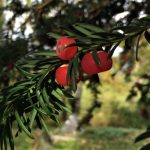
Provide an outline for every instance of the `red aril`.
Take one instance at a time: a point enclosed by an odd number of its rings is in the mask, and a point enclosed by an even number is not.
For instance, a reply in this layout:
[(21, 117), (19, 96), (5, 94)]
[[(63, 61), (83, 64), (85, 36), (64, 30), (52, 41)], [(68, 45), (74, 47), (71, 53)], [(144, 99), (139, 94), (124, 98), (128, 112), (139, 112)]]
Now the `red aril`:
[(71, 81), (69, 77), (68, 80), (68, 84), (67, 82), (67, 78), (68, 64), (64, 64), (62, 65), (56, 69), (55, 76), (55, 78), (58, 84), (62, 86), (70, 85), (71, 83)]
[[(68, 64), (64, 64), (62, 65), (56, 69), (55, 76), (55, 78), (58, 84), (62, 86), (66, 86), (71, 84), (71, 81), (70, 76), (67, 81), (67, 74), (69, 65)], [(80, 77), (77, 77), (76, 79), (76, 83), (80, 81)]]
[(90, 52), (84, 55), (82, 61), (81, 60), (81, 65), (83, 72), (90, 75), (100, 73), (98, 72), (103, 72), (108, 70), (111, 69), (112, 65), (112, 61), (111, 57), (109, 60), (108, 57), (108, 52), (103, 51), (99, 51), (98, 50), (97, 55), (100, 61), (100, 64), (97, 64), (94, 59), (92, 53)]
[(73, 46), (67, 47), (68, 46), (71, 44), (75, 43), (77, 42), (73, 39), (66, 36), (64, 36), (60, 37), (57, 41), (56, 48), (56, 53), (59, 58), (63, 60), (69, 60), (73, 58), (77, 52), (78, 48), (77, 46)]

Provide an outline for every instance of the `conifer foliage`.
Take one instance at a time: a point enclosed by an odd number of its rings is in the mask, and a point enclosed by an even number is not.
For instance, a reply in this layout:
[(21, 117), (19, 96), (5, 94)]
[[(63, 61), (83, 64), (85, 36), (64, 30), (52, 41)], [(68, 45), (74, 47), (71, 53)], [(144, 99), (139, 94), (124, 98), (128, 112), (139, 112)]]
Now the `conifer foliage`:
[[(131, 50), (132, 44), (136, 45), (133, 51), (137, 60), (139, 59), (138, 52), (140, 39), (144, 36), (148, 43), (150, 43), (150, 26), (149, 7), (150, 5), (149, 0), (145, 0), (140, 3), (135, 1), (121, 0), (97, 0), (93, 1), (89, 0), (81, 0), (75, 3), (75, 1), (61, 0), (37, 0), (33, 2), (30, 0), (26, 1), (26, 5), (23, 0), (7, 0), (5, 5), (3, 5), (3, 1), (0, 1), (0, 58), (0, 81), (3, 81), (4, 85), (5, 86), (9, 85), (8, 71), (15, 67), (20, 74), (19, 79), (16, 83), (5, 88), (0, 91), (0, 150), (7, 150), (9, 145), (12, 150), (14, 150), (14, 137), (19, 135), (22, 131), (31, 138), (35, 138), (33, 136), (34, 125), (38, 126), (41, 129), (48, 130), (44, 119), (49, 118), (59, 124), (58, 116), (61, 111), (69, 111), (63, 100), (64, 96), (71, 101), (75, 100), (74, 97), (78, 82), (82, 79), (82, 75), (85, 73), (91, 74), (98, 73), (109, 70), (113, 65), (112, 54), (123, 40), (125, 44), (125, 50)], [(149, 137), (150, 138), (149, 127), (146, 132), (138, 136), (134, 142), (138, 142)], [(114, 16), (125, 11), (128, 11), (128, 15), (119, 21), (114, 21)], [(15, 24), (16, 20), (22, 16), (27, 16), (20, 25), (16, 30)], [(32, 26), (33, 32), (27, 37), (25, 33), (28, 25)], [(4, 11), (9, 11), (13, 12), (9, 19), (5, 21)], [(144, 12), (148, 16), (137, 20), (142, 12)], [(92, 61), (92, 64), (95, 69), (91, 71), (87, 64)], [(140, 150), (149, 149), (149, 144)], [(58, 10), (52, 16), (48, 14), (56, 10)], [(16, 129), (17, 124), (17, 130), (15, 134), (13, 131), (14, 127)], [(100, 54), (105, 54), (105, 59), (100, 55)], [(26, 56), (19, 60), (17, 59), (24, 55)], [(56, 51), (51, 47), (56, 46)], [(57, 44), (55, 45), (54, 38)], [(104, 29), (105, 26), (108, 30)]]
[[(71, 49), (72, 47), (79, 48), (70, 60), (64, 60), (58, 57), (58, 55), (55, 50), (51, 50), (43, 51), (32, 52), (28, 54), (23, 58), (17, 61), (15, 66), (18, 70), (23, 77), (24, 75), (24, 80), (15, 83), (15, 84), (4, 89), (0, 93), (0, 145), (1, 149), (7, 150), (7, 143), (9, 143), (11, 150), (14, 150), (14, 135), (12, 131), (14, 126), (14, 121), (18, 127), (16, 134), (16, 136), (20, 134), (20, 132), (25, 132), (30, 138), (34, 138), (32, 134), (33, 124), (36, 123), (39, 128), (43, 128), (48, 132), (45, 121), (44, 121), (47, 116), (58, 123), (58, 115), (60, 111), (68, 111), (68, 109), (63, 101), (64, 96), (71, 100), (75, 100), (74, 99), (73, 95), (77, 88), (77, 79), (82, 80), (82, 72), (81, 63), (83, 58), (87, 53), (91, 53), (96, 65), (103, 65), (103, 60), (99, 57), (97, 52), (101, 50), (108, 53), (106, 62), (110, 60), (116, 48), (122, 41), (126, 41), (130, 38), (136, 38), (138, 39), (139, 35), (144, 35), (146, 40), (150, 43), (150, 35), (149, 31), (150, 25), (150, 18), (149, 16), (139, 19), (134, 19), (129, 25), (119, 24), (114, 27), (108, 31), (102, 29), (102, 28), (88, 24), (82, 23), (77, 23), (67, 28), (64, 27), (65, 35), (62, 35), (73, 39), (76, 41), (62, 47), (65, 53), (65, 49)], [(68, 64), (66, 76), (66, 81), (71, 83), (68, 85), (71, 92), (67, 93), (66, 86), (60, 84), (56, 79), (56, 71), (62, 64)], [(58, 33), (48, 33), (49, 36), (58, 39), (62, 36)], [(138, 56), (138, 45), (135, 52), (137, 58)], [(136, 40), (139, 42), (141, 40)]]

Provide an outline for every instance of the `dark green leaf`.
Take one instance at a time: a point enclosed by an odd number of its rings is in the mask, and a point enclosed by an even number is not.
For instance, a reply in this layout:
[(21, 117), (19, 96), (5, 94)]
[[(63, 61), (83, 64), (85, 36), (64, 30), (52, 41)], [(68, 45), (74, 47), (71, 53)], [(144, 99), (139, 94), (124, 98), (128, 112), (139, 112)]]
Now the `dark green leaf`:
[[(38, 111), (38, 114), (40, 114), (40, 115), (50, 116), (45, 111), (43, 108), (36, 108), (37, 111)], [(36, 116), (37, 117), (37, 115)], [(38, 121), (36, 120), (36, 121)], [(36, 119), (36, 118), (35, 118)]]
[(15, 87), (10, 91), (8, 92), (11, 93), (7, 95), (7, 100), (8, 100), (12, 97), (14, 97), (14, 95), (20, 95), (20, 93), (22, 90), (23, 92), (25, 87), (21, 86), (17, 86), (19, 87)]
[(139, 60), (138, 56), (139, 44), (141, 36), (141, 35), (142, 34), (138, 35), (137, 40), (135, 51), (136, 51), (136, 60), (138, 61)]
[(147, 17), (142, 17), (141, 20), (144, 20), (148, 22), (149, 24), (150, 20), (150, 16), (145, 16)]
[(135, 142), (138, 142), (145, 139), (150, 138), (150, 132), (148, 131), (146, 132), (145, 132), (137, 137), (136, 136)]
[(146, 30), (144, 34), (145, 38), (150, 45), (150, 33), (147, 31)]
[(62, 95), (61, 95), (57, 92), (55, 91), (57, 90), (54, 90), (50, 93), (53, 95), (58, 99), (62, 99)]
[(128, 36), (129, 37), (134, 36), (141, 32), (143, 32), (145, 28), (144, 27), (134, 26), (130, 26), (132, 25), (128, 26), (127, 26), (116, 28), (118, 30), (122, 30), (126, 36), (127, 34)]
[(61, 96), (60, 95), (56, 90), (53, 90), (53, 91), (50, 96), (51, 98), (51, 99), (50, 103), (53, 104), (54, 108), (57, 110), (64, 110), (70, 112), (67, 108), (65, 104), (62, 100), (65, 98)]
[(43, 99), (49, 109), (49, 110), (52, 114), (55, 109), (51, 104), (50, 102), (50, 98), (48, 94), (47, 93), (45, 86), (42, 90), (42, 93)]
[(73, 96), (65, 90), (62, 90), (63, 94), (68, 98), (72, 100), (74, 100), (76, 98)]
[(7, 150), (7, 141), (6, 137), (2, 137), (4, 138), (4, 150)]
[(49, 133), (49, 131), (46, 124), (45, 123), (45, 122), (42, 117), (41, 115), (40, 117), (40, 121), (43, 128), (44, 128), (47, 133)]
[(15, 84), (15, 87), (20, 86), (24, 86), (31, 85), (35, 83), (35, 81), (27, 80), (23, 80), (25, 81), (20, 81)]
[(58, 104), (54, 102), (51, 101), (51, 102), (53, 105), (55, 109), (55, 111), (56, 109), (58, 113), (59, 112), (63, 110), (63, 107), (62, 107)]
[(44, 102), (41, 92), (37, 90), (36, 92), (37, 98), (39, 102), (39, 103), (43, 110), (47, 115), (51, 115), (52, 114), (51, 110), (50, 110), (45, 102)]
[(42, 128), (42, 127), (39, 117), (39, 115), (36, 115), (36, 118), (35, 118), (37, 125), (41, 130)]
[(20, 73), (23, 75), (27, 78), (34, 77), (34, 74), (32, 74), (22, 69), (18, 66), (15, 67), (20, 71)]
[(97, 51), (93, 51), (92, 54), (92, 55), (94, 59), (97, 64), (101, 64), (100, 60), (97, 54)]
[(62, 101), (56, 97), (55, 99), (55, 103), (56, 103), (61, 107), (66, 107), (66, 106), (63, 101)]
[(69, 64), (67, 74), (67, 78), (66, 76), (67, 80), (67, 85), (69, 80), (69, 79), (71, 76), (71, 72), (73, 64), (73, 61), (70, 61)]
[(11, 123), (9, 122), (7, 122), (7, 133), (9, 141), (9, 143), (11, 150), (14, 150), (14, 143), (12, 131)]
[(51, 69), (54, 69), (54, 67), (49, 67), (43, 74), (40, 78), (37, 84), (37, 88), (40, 89), (41, 85), (42, 85), (43, 81), (49, 73)]
[(77, 36), (78, 35), (73, 32), (68, 30), (67, 30), (63, 30), (71, 37)]
[(78, 79), (79, 75), (79, 62), (78, 55), (76, 55), (73, 60), (73, 67), (75, 74), (75, 75)]
[(150, 150), (150, 144), (146, 144), (148, 145), (144, 145), (140, 150)]
[(55, 115), (51, 115), (50, 118), (58, 124), (60, 124), (60, 123), (56, 116)]
[(18, 124), (22, 131), (23, 130), (30, 138), (34, 139), (34, 138), (30, 132), (28, 130), (23, 123), (17, 110), (15, 112), (15, 117)]
[(57, 99), (57, 98), (51, 95), (51, 99), (50, 103), (54, 106), (55, 110), (57, 110), (57, 112), (64, 110), (64, 107), (63, 107), (54, 101), (59, 99)]
[(0, 146), (1, 150), (3, 150), (3, 146), (4, 142), (2, 137), (0, 140)]
[(76, 79), (75, 73), (73, 68), (71, 71), (71, 78), (70, 76), (71, 80), (71, 86), (73, 91), (75, 92), (77, 88)]
[(102, 37), (102, 38), (106, 38), (105, 41), (109, 41), (109, 39), (116, 38), (124, 38), (124, 34), (122, 34), (118, 32), (112, 32), (114, 33), (110, 32), (98, 32), (93, 35), (98, 35)]
[(133, 37), (130, 37), (125, 40), (125, 45), (126, 49), (131, 49), (133, 42)]

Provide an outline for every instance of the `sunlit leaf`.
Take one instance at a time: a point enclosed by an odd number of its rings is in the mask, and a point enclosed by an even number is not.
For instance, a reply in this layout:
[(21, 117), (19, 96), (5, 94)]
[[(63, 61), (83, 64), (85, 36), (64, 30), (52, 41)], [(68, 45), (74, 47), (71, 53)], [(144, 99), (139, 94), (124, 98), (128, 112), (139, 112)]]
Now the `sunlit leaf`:
[(76, 24), (91, 31), (96, 32), (104, 32), (104, 29), (101, 28), (90, 24), (82, 23), (78, 23)]
[(108, 59), (110, 59), (114, 53), (117, 47), (119, 46), (120, 42), (117, 43), (113, 46), (109, 52), (108, 57)]
[(25, 126), (23, 123), (17, 110), (15, 112), (15, 117), (17, 122), (20, 127), (30, 138), (34, 139), (34, 137), (33, 136)]
[(93, 33), (89, 31), (84, 28), (81, 27), (77, 25), (72, 26), (77, 30), (85, 35), (89, 35)]
[(60, 35), (52, 32), (47, 34), (50, 35), (48, 36), (55, 38), (56, 39), (60, 38)]
[(37, 114), (37, 110), (35, 109), (32, 110), (32, 115), (29, 127), (30, 127), (31, 130), (33, 125), (33, 124), (35, 120), (35, 118)]
[(45, 57), (49, 56), (51, 58), (52, 57), (56, 58), (53, 56), (56, 56), (56, 51), (52, 50), (48, 50), (50, 51), (42, 51), (34, 52), (34, 55), (37, 56), (47, 56)]

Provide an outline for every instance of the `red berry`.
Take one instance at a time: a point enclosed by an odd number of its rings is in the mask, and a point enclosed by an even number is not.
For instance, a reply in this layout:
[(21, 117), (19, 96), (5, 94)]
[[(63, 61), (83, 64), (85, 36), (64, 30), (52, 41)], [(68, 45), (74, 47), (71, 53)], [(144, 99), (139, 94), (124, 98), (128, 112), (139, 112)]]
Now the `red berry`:
[[(60, 37), (57, 41), (56, 48), (56, 53), (59, 58), (63, 60), (68, 60), (72, 59), (77, 52), (78, 48), (79, 47), (75, 46), (68, 47), (67, 46), (71, 44), (75, 43), (77, 42), (73, 39), (66, 37), (68, 36), (62, 36), (64, 37)], [(65, 48), (66, 46), (67, 48)]]
[[(56, 69), (55, 76), (55, 80), (56, 78), (57, 83), (63, 86), (66, 86), (67, 84), (67, 78), (68, 64), (63, 64), (65, 65), (62, 65)], [(68, 85), (71, 84), (71, 81), (68, 77)]]
[[(55, 76), (55, 78), (58, 84), (62, 86), (66, 86), (71, 84), (71, 80), (69, 76), (68, 81), (67, 83), (67, 74), (69, 65), (68, 64), (64, 64), (62, 65), (56, 69)], [(80, 81), (80, 77), (77, 77), (76, 79), (76, 83)]]
[(100, 73), (98, 72), (103, 72), (108, 70), (111, 69), (112, 65), (112, 61), (111, 57), (110, 59), (106, 59), (108, 58), (108, 53), (104, 51), (99, 51), (98, 50), (97, 55), (100, 61), (100, 64), (97, 64), (95, 61), (91, 52), (84, 55), (84, 56), (81, 62), (81, 65), (83, 72), (90, 75)]

